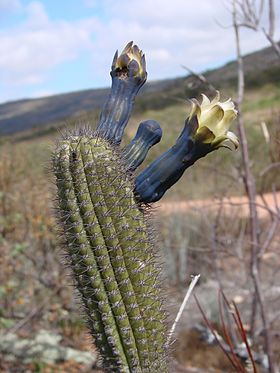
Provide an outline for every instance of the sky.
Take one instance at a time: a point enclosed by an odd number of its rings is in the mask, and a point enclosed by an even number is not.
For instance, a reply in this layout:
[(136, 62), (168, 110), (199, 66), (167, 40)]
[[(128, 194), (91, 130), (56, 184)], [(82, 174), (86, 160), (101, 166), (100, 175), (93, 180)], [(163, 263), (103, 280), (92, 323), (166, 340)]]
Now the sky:
[[(149, 81), (185, 75), (182, 64), (197, 72), (201, 72), (221, 65), (235, 58), (234, 32), (231, 26), (231, 18), (228, 0), (74, 0), (0, 0), (0, 103), (25, 98), (34, 98), (78, 90), (111, 86), (109, 72), (113, 56), (117, 48), (120, 52), (127, 43), (132, 40), (143, 50), (146, 56), (148, 76)], [(242, 30), (242, 52), (247, 53), (269, 45), (262, 33), (249, 30)], [(280, 39), (280, 15), (276, 13), (276, 38)], [(280, 8), (277, 4), (280, 0), (276, 0), (276, 11)], [(266, 24), (266, 13), (262, 24)]]

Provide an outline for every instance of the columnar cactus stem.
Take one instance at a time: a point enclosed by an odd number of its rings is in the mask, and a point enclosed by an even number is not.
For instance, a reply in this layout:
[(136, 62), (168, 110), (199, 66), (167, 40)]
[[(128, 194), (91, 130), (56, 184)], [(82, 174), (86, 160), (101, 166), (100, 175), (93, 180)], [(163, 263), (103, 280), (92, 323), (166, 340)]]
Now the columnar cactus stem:
[(66, 237), (68, 252), (78, 287), (81, 293), (88, 316), (91, 331), (104, 357), (104, 366), (108, 371), (125, 372), (145, 372), (166, 371), (165, 354), (165, 329), (159, 287), (158, 273), (152, 239), (149, 233), (147, 218), (134, 200), (133, 186), (122, 160), (110, 144), (92, 134), (88, 133), (80, 136), (70, 136), (59, 145), (54, 157), (54, 166), (59, 194), (60, 220), (63, 224)]

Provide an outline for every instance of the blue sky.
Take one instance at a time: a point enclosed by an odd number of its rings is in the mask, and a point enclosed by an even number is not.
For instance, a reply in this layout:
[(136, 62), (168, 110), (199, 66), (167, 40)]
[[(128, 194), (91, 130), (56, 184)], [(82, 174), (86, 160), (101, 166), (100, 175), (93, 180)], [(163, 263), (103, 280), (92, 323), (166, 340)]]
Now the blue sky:
[[(153, 80), (184, 75), (181, 65), (185, 65), (198, 72), (221, 65), (234, 58), (235, 50), (233, 32), (230, 27), (221, 28), (220, 24), (229, 27), (231, 19), (226, 5), (230, 1), (216, 0), (124, 0), (120, 1), (116, 0), (0, 0), (0, 102), (32, 97), (36, 97), (84, 89), (110, 86), (109, 70), (115, 49), (121, 50), (129, 40), (134, 40), (146, 54), (148, 79)], [(267, 46), (267, 42), (261, 32), (243, 31), (242, 48), (245, 53)], [(277, 30), (276, 37), (279, 38), (279, 15), (277, 13)]]

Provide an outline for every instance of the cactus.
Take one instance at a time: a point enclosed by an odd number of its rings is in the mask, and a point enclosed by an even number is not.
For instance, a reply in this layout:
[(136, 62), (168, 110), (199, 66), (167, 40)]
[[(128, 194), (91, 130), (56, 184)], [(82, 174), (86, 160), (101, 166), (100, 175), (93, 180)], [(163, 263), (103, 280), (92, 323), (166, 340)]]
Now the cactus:
[[(126, 148), (120, 150), (119, 145), (131, 112), (134, 99), (137, 93), (146, 80), (145, 57), (136, 45), (129, 43), (119, 57), (115, 55), (112, 66), (112, 89), (102, 111), (96, 132), (88, 128), (67, 134), (59, 141), (53, 156), (53, 164), (56, 180), (58, 200), (58, 215), (63, 231), (63, 238), (70, 264), (87, 316), (88, 326), (102, 357), (105, 371), (110, 372), (152, 373), (168, 371), (165, 317), (163, 308), (160, 272), (150, 219), (145, 204), (159, 199), (171, 185), (175, 183), (186, 169), (198, 159), (224, 143), (230, 137), (225, 130), (222, 138), (218, 137), (204, 123), (202, 106), (195, 102), (192, 112), (187, 120), (182, 134), (174, 146), (135, 178), (133, 173), (143, 161), (150, 147), (161, 140), (161, 129), (157, 122), (150, 120), (140, 123), (136, 136)], [(211, 114), (212, 107), (209, 100), (209, 108)]]
[[(130, 372), (155, 371), (163, 365), (164, 347), (164, 328), (161, 301), (157, 281), (158, 269), (155, 263), (153, 244), (149, 231), (147, 218), (134, 201), (133, 185), (116, 151), (106, 142), (87, 133), (65, 139), (59, 146), (54, 160), (61, 211), (61, 220), (64, 224), (70, 262), (88, 315), (90, 329), (104, 358), (105, 367), (110, 371)], [(164, 371), (163, 367), (159, 371)]]

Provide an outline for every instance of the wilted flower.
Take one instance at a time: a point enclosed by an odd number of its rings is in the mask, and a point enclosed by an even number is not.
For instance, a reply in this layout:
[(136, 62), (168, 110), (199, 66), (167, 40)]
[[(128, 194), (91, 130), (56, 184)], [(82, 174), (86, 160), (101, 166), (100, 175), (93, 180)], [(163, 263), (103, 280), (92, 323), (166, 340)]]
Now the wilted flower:
[(133, 42), (129, 42), (119, 56), (117, 51), (113, 59), (111, 71), (112, 85), (110, 94), (102, 110), (97, 128), (99, 133), (103, 135), (103, 137), (112, 142), (119, 144), (122, 138), (124, 129), (130, 117), (134, 100), (139, 90), (145, 82), (147, 78), (146, 65), (144, 55), (137, 45), (133, 45)]
[(192, 109), (189, 118), (190, 121), (193, 117), (197, 117), (198, 127), (192, 138), (197, 142), (201, 142), (207, 144), (211, 144), (211, 147), (215, 148), (222, 147), (226, 147), (231, 148), (232, 144), (236, 150), (239, 143), (236, 135), (228, 130), (231, 124), (237, 115), (237, 111), (231, 98), (224, 102), (220, 102), (220, 95), (218, 91), (215, 97), (211, 102), (207, 96), (203, 94), (201, 103), (194, 99), (191, 100), (192, 104)]
[(137, 45), (133, 45), (133, 42), (129, 42), (126, 46), (119, 57), (116, 51), (112, 66), (112, 72), (114, 71), (117, 73), (124, 73), (128, 72), (129, 76), (139, 77), (145, 81), (147, 76), (145, 58), (143, 52), (139, 49)]

